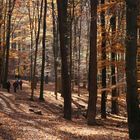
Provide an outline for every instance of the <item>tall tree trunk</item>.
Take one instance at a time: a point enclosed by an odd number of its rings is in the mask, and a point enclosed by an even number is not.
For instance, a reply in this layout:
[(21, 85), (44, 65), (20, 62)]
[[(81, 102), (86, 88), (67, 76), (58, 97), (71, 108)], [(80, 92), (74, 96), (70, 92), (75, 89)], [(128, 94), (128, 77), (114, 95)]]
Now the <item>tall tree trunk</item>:
[(55, 81), (55, 89), (54, 93), (56, 97), (57, 100), (57, 85), (58, 87), (57, 82), (57, 78), (58, 80), (57, 75), (57, 56), (58, 58), (57, 53), (57, 45), (58, 47), (57, 40), (57, 33), (56, 26), (57, 26), (56, 22), (55, 9), (54, 4), (54, 0), (52, 0), (52, 15), (53, 29), (53, 47), (54, 61), (54, 67)]
[[(112, 91), (112, 100), (111, 113), (113, 114), (117, 114), (119, 113), (118, 98), (118, 93), (116, 88), (113, 88)], [(115, 64), (116, 56), (116, 52), (113, 52), (113, 48), (112, 50), (111, 55), (111, 63), (112, 61), (111, 70), (112, 82), (112, 86), (116, 85), (116, 69)], [(110, 24), (112, 29), (112, 48), (114, 45), (114, 37), (116, 29), (116, 15), (113, 15), (110, 20)]]
[(138, 101), (137, 86), (137, 79), (136, 72), (137, 74), (136, 63), (137, 45), (137, 9), (138, 11), (137, 7), (138, 1), (136, 0), (126, 0), (126, 32), (127, 36), (126, 41), (126, 73), (127, 89), (127, 93), (126, 97), (127, 105), (128, 119), (129, 137), (132, 139), (140, 139), (140, 113)]
[(7, 17), (8, 15), (7, 20), (7, 25), (6, 40), (6, 58), (5, 67), (4, 76), (3, 87), (6, 88), (6, 84), (8, 77), (8, 72), (9, 58), (10, 43), (10, 39), (11, 27), (11, 23), (12, 13), (14, 8), (15, 2), (15, 0), (13, 1), (9, 0), (8, 7), (8, 12)]
[(61, 75), (62, 73), (62, 93), (64, 97), (64, 118), (69, 119), (67, 120), (71, 120), (71, 110), (72, 112), (71, 107), (71, 85), (70, 76), (68, 70), (68, 54), (67, 50), (68, 51), (67, 47), (68, 43), (68, 27), (67, 16), (67, 12), (68, 0), (57, 0), (58, 12), (59, 27), (60, 39), (60, 45), (61, 55), (62, 67), (61, 71), (62, 69)]
[[(34, 45), (33, 40), (33, 22), (31, 17), (31, 13), (30, 2), (27, 8), (28, 8), (29, 21), (30, 25), (30, 34), (31, 38), (30, 42), (31, 40), (30, 45), (30, 79), (32, 82), (33, 68), (33, 54), (32, 56), (33, 48), (33, 43)], [(34, 19), (34, 15), (33, 13), (33, 17)]]
[[(102, 50), (102, 61), (106, 61), (106, 37), (105, 22), (105, 11), (101, 11), (101, 22), (102, 34), (101, 32), (102, 36), (102, 44), (101, 42)], [(101, 116), (102, 118), (106, 118), (106, 101), (107, 95), (106, 90), (104, 90), (102, 91), (101, 100)], [(106, 88), (106, 67), (105, 65), (102, 69), (102, 88)], [(102, 5), (105, 4), (105, 0), (101, 0), (101, 3)]]
[[(82, 17), (80, 17), (80, 19), (79, 23), (80, 21), (79, 25), (80, 23), (79, 27), (80, 25), (79, 30), (79, 39), (78, 42), (79, 40), (78, 46), (79, 44), (78, 53), (78, 79), (77, 77), (78, 83), (78, 96), (80, 96), (80, 71), (81, 57), (81, 30), (82, 26), (81, 28), (82, 24)], [(82, 4), (81, 6), (81, 14), (82, 12)]]
[(40, 100), (44, 100), (44, 96), (43, 98), (44, 92), (44, 77), (45, 63), (45, 56), (46, 52), (45, 54), (46, 48), (45, 50), (46, 46), (46, 22), (47, 8), (47, 0), (45, 0), (44, 7), (44, 12), (43, 27), (43, 31), (42, 46), (42, 63), (41, 72), (41, 76), (40, 91), (40, 97), (39, 98)]
[[(73, 27), (74, 15), (74, 0), (70, 1), (72, 2), (72, 8), (70, 10), (70, 74), (71, 80), (73, 80), (72, 76), (73, 78), (72, 74), (73, 76), (72, 70), (72, 66), (73, 62), (72, 59), (72, 55), (73, 51), (72, 46), (73, 42), (72, 44), (73, 40), (73, 29), (72, 31)], [(72, 84), (72, 86), (73, 86), (73, 85)], [(72, 87), (72, 89), (73, 89), (73, 88)]]
[(96, 122), (95, 118), (96, 116), (96, 110), (97, 94), (97, 5), (98, 1), (96, 0), (90, 0), (91, 8), (91, 18), (90, 35), (90, 48), (89, 65), (89, 97), (88, 104), (87, 121), (88, 125), (94, 125)]
[[(72, 67), (73, 71), (73, 76), (72, 74), (74, 83), (72, 88), (73, 89), (76, 84), (77, 86), (76, 74), (77, 76), (76, 71), (77, 73), (76, 69), (76, 65), (77, 53), (77, 35), (78, 23), (78, 19), (75, 17), (74, 18), (74, 41), (73, 54), (73, 59), (72, 57), (73, 65), (73, 69)], [(75, 14), (73, 15), (75, 16)]]
[[(6, 20), (7, 10), (7, 6), (6, 7), (4, 10), (3, 18), (4, 22), (3, 25), (4, 23), (3, 28), (3, 32), (4, 32), (2, 36), (4, 45), (3, 46), (2, 59), (2, 69), (0, 75), (2, 84), (4, 80), (4, 75), (3, 77), (5, 70), (5, 62), (6, 48), (6, 44), (5, 46), (6, 38)], [(6, 0), (5, 4), (7, 5), (7, 2)]]
[[(85, 82), (85, 87), (86, 87), (88, 79), (88, 71), (89, 65), (88, 67), (89, 59), (89, 51), (90, 37), (90, 22), (87, 20), (86, 24), (87, 28), (87, 36), (86, 40), (87, 38), (87, 43), (86, 56), (86, 67), (85, 76), (86, 76), (85, 79), (86, 77)], [(86, 15), (88, 18), (89, 14), (89, 9), (87, 6), (86, 11)], [(87, 1), (88, 7), (89, 5), (89, 1)]]
[(40, 29), (42, 17), (43, 4), (43, 0), (41, 1), (40, 14), (38, 17), (38, 28), (36, 36), (35, 52), (34, 65), (32, 78), (31, 87), (31, 100), (33, 100), (34, 95), (35, 81), (36, 79), (37, 81), (36, 76), (36, 68), (37, 60), (38, 46), (40, 33)]
[[(2, 44), (2, 38), (0, 37), (0, 75), (1, 77), (2, 67), (2, 49), (3, 51), (2, 46), (3, 42)], [(2, 17), (3, 17), (2, 13), (3, 9), (2, 6), (3, 8), (3, 1), (0, 1), (0, 21), (2, 21)], [(0, 36), (2, 35), (2, 23), (0, 23)], [(0, 76), (0, 78), (0, 85), (2, 81), (1, 78)]]

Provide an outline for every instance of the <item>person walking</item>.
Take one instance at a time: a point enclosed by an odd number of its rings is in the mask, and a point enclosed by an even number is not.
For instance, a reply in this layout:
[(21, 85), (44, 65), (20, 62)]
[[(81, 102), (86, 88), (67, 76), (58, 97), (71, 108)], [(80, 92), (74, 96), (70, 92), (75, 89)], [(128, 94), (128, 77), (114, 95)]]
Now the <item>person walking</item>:
[(16, 93), (18, 86), (18, 82), (16, 80), (13, 84), (14, 92)]
[(6, 84), (7, 92), (11, 92), (10, 91), (11, 84), (10, 81), (7, 81)]
[(20, 91), (21, 89), (22, 91), (22, 84), (23, 84), (22, 80), (19, 80)]

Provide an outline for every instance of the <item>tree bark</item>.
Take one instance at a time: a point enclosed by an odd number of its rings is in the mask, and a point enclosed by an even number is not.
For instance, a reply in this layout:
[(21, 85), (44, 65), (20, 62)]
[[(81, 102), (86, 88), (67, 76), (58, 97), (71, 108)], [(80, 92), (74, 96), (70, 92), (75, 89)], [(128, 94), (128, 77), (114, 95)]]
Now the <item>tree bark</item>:
[[(102, 34), (101, 32), (102, 36), (102, 44), (101, 42), (102, 50), (102, 61), (105, 61), (106, 59), (106, 38), (105, 23), (105, 11), (102, 11), (101, 14), (101, 22)], [(106, 102), (107, 94), (105, 90), (103, 90), (101, 97), (101, 116), (102, 118), (106, 118)], [(105, 65), (102, 69), (102, 88), (106, 88), (106, 67)], [(105, 0), (101, 0), (101, 3), (102, 5), (105, 4)]]
[[(0, 75), (1, 77), (2, 67), (2, 49), (3, 51), (2, 46), (2, 38), (0, 36)], [(2, 20), (3, 14), (2, 16), (3, 7), (2, 9), (3, 5), (3, 1), (0, 1), (0, 21)], [(2, 23), (0, 23), (0, 35), (2, 35)], [(1, 78), (0, 76), (0, 78), (0, 85), (2, 81)]]
[(96, 110), (97, 94), (97, 5), (98, 1), (96, 0), (90, 0), (91, 4), (91, 18), (90, 35), (90, 48), (89, 65), (89, 93), (88, 108), (87, 117), (87, 121), (88, 125), (95, 125), (96, 123), (95, 116), (96, 118)]
[(136, 0), (126, 0), (126, 36), (127, 34), (126, 43), (126, 73), (127, 91), (126, 100), (127, 104), (128, 122), (129, 133), (129, 137), (132, 139), (140, 139), (140, 114), (138, 101), (137, 86), (137, 80), (136, 71), (137, 73), (136, 64), (137, 45), (137, 15), (138, 11), (137, 7), (138, 1)]
[[(119, 96), (116, 88), (112, 89), (112, 99), (111, 103), (112, 101), (111, 113), (114, 114), (118, 114), (119, 112), (118, 97)], [(111, 57), (111, 63), (112, 61), (111, 70), (112, 82), (112, 86), (115, 85), (116, 85), (116, 70), (115, 63), (116, 57), (116, 53), (115, 51), (114, 53), (112, 48)], [(110, 23), (112, 30), (112, 46), (114, 46), (114, 37), (116, 29), (116, 15), (112, 15), (111, 20), (110, 18)]]
[(36, 77), (35, 78), (36, 74), (36, 69), (37, 59), (38, 45), (40, 33), (40, 29), (42, 16), (43, 2), (43, 0), (41, 2), (40, 13), (40, 17), (38, 14), (38, 28), (36, 36), (35, 52), (34, 65), (32, 78), (31, 87), (31, 100), (33, 100), (34, 94), (35, 83)]
[(11, 1), (12, 0), (9, 0), (8, 6), (8, 10), (7, 17), (8, 15), (7, 20), (7, 25), (6, 40), (6, 58), (5, 67), (4, 76), (3, 87), (6, 88), (6, 84), (8, 77), (8, 72), (9, 58), (10, 43), (10, 39), (11, 27), (11, 23), (12, 13), (14, 8), (15, 2), (15, 0)]
[[(81, 37), (82, 23), (82, 17), (80, 17), (79, 21), (80, 19), (79, 23), (80, 21), (79, 25), (80, 23), (79, 27), (80, 25), (79, 30), (79, 34), (78, 47), (79, 47), (78, 50), (78, 77), (77, 75), (78, 79), (77, 77), (78, 83), (78, 96), (80, 96), (80, 80), (81, 82), (80, 75), (80, 71), (81, 57), (81, 46), (82, 48), (81, 43)], [(81, 6), (80, 11), (82, 15), (82, 3)]]
[(57, 73), (57, 67), (58, 63), (57, 60), (58, 54), (57, 56), (58, 53), (57, 52), (58, 48), (57, 50), (58, 46), (57, 48), (58, 44), (57, 43), (57, 33), (56, 26), (57, 26), (56, 22), (55, 9), (54, 4), (54, 0), (52, 0), (52, 15), (53, 29), (53, 47), (54, 61), (54, 67), (55, 81), (55, 89), (54, 93), (56, 97), (57, 100), (57, 88), (58, 90), (57, 85), (58, 87), (57, 82), (57, 78), (58, 80)]
[(61, 57), (62, 67), (61, 69), (62, 73), (61, 71), (62, 77), (61, 75), (62, 79), (62, 93), (64, 97), (64, 118), (70, 120), (71, 120), (71, 110), (72, 112), (71, 107), (71, 86), (70, 75), (68, 71), (68, 51), (67, 53), (68, 49), (67, 47), (68, 43), (68, 27), (67, 16), (67, 12), (68, 0), (57, 0), (58, 12), (59, 27), (60, 39), (60, 43)]
[[(32, 53), (34, 44), (33, 41), (33, 26), (34, 28), (33, 22), (33, 18), (32, 20), (31, 15), (30, 2), (28, 6), (27, 4), (29, 18), (30, 28), (30, 34), (31, 38), (30, 42), (31, 40), (30, 45), (30, 81), (32, 81), (33, 69), (33, 57)], [(33, 13), (33, 17), (34, 19), (34, 15)], [(33, 12), (34, 14), (34, 11)]]
[(46, 50), (46, 22), (47, 8), (47, 0), (45, 0), (44, 5), (44, 12), (43, 27), (43, 31), (42, 46), (42, 61), (41, 72), (41, 76), (40, 91), (40, 95), (39, 99), (43, 101), (44, 99), (43, 94), (44, 96), (44, 77), (45, 63), (45, 56), (46, 52), (45, 54)]
[[(5, 70), (5, 61), (6, 49), (6, 45), (5, 44), (3, 46), (2, 59), (2, 64), (1, 65), (2, 67), (0, 75), (1, 77), (1, 83), (3, 83), (4, 79), (4, 75), (3, 77)], [(4, 9), (3, 20), (4, 20), (3, 27), (3, 31), (4, 29), (3, 33), (4, 32), (2, 36), (3, 40), (4, 44), (5, 43), (6, 41), (6, 19), (7, 11), (7, 7), (8, 6), (6, 6), (6, 8)], [(5, 2), (6, 4), (7, 5), (7, 2), (8, 1)]]

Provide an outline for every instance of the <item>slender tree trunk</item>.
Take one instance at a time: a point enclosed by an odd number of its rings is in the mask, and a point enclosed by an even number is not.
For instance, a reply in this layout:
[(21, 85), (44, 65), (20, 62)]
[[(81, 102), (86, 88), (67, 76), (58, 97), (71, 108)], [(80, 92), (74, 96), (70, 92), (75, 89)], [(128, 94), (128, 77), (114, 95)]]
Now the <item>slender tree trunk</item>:
[(75, 12), (74, 15), (73, 19), (74, 18), (73, 20), (75, 21), (73, 21), (74, 23), (73, 27), (74, 25), (73, 29), (74, 27), (74, 34), (73, 32), (74, 39), (73, 37), (74, 42), (73, 40), (74, 44), (73, 42), (72, 55), (72, 67), (71, 65), (72, 69), (72, 73), (71, 71), (72, 77), (72, 82), (73, 80), (72, 88), (72, 92), (74, 90), (75, 82), (75, 61), (73, 60), (77, 59), (74, 57), (77, 55), (75, 55), (77, 43), (75, 42), (77, 42), (76, 35), (77, 30), (76, 27), (77, 22), (75, 16)]
[[(85, 73), (86, 79), (85, 84), (86, 82), (85, 87), (86, 87), (88, 79), (88, 71), (89, 65), (88, 67), (89, 59), (89, 52), (90, 38), (90, 24), (88, 20), (87, 21), (86, 23), (87, 27), (87, 43), (86, 56), (86, 69)], [(89, 15), (89, 10), (90, 9), (86, 8), (86, 12), (87, 10), (86, 14), (87, 18)], [(88, 2), (88, 7), (89, 5), (89, 0)]]
[(57, 41), (57, 36), (56, 25), (57, 27), (56, 20), (55, 11), (54, 4), (54, 0), (52, 0), (52, 15), (53, 19), (52, 17), (53, 27), (53, 47), (54, 61), (54, 65), (55, 79), (55, 91), (54, 92), (56, 93), (54, 93), (56, 97), (57, 100), (57, 85), (58, 87), (57, 82), (57, 78), (58, 80), (57, 75), (57, 49), (58, 51), (57, 46), (58, 46)]
[(96, 110), (97, 94), (97, 5), (98, 1), (96, 0), (90, 0), (91, 8), (91, 18), (90, 35), (90, 48), (89, 65), (89, 97), (88, 104), (87, 121), (88, 125), (95, 125), (96, 121), (95, 119), (96, 115)]
[[(3, 77), (5, 70), (5, 58), (6, 50), (6, 46), (4, 43), (3, 47), (2, 58), (2, 69), (0, 74), (1, 78), (1, 82), (3, 83), (4, 79), (4, 75)], [(4, 14), (3, 21), (4, 19), (3, 32), (4, 32), (2, 38), (3, 36), (3, 41), (5, 44), (6, 40), (6, 17), (7, 11), (7, 7), (4, 9)], [(7, 6), (7, 1), (6, 0), (6, 4)]]
[[(106, 37), (105, 22), (105, 11), (102, 11), (101, 14), (101, 22), (102, 34), (101, 32), (102, 36), (102, 44), (101, 42), (102, 50), (102, 61), (106, 61)], [(106, 90), (103, 90), (101, 97), (101, 116), (102, 118), (106, 118), (106, 103), (107, 95)], [(102, 88), (106, 88), (106, 67), (105, 65), (102, 69)], [(101, 0), (101, 4), (105, 4), (105, 0)]]
[(38, 16), (38, 30), (36, 36), (35, 52), (34, 65), (32, 78), (31, 87), (31, 100), (33, 100), (34, 94), (35, 83), (36, 77), (36, 68), (37, 60), (38, 46), (40, 33), (40, 29), (42, 17), (43, 2), (43, 0), (41, 2), (40, 12), (40, 16)]
[[(31, 13), (30, 4), (29, 2), (28, 9), (29, 18), (30, 26), (30, 34), (31, 38), (30, 47), (30, 79), (32, 82), (33, 68), (33, 54), (32, 56), (33, 48), (33, 22), (31, 17)], [(33, 16), (33, 18), (34, 18), (34, 17)]]
[(71, 120), (71, 110), (72, 112), (71, 107), (71, 85), (70, 76), (68, 70), (68, 54), (67, 50), (68, 51), (67, 47), (68, 43), (68, 32), (67, 34), (68, 30), (67, 14), (67, 10), (68, 2), (67, 0), (57, 0), (58, 12), (59, 27), (60, 39), (60, 43), (61, 57), (62, 67), (61, 71), (62, 69), (61, 75), (62, 73), (62, 93), (64, 97), (64, 118), (70, 120)]
[[(79, 30), (79, 42), (78, 55), (78, 80), (77, 78), (78, 82), (78, 96), (80, 96), (80, 70), (81, 56), (81, 30), (82, 22), (82, 18), (81, 16), (79, 23), (80, 21), (80, 23), (79, 27), (80, 25)], [(81, 14), (82, 12), (82, 5), (81, 7)]]
[(126, 72), (127, 90), (126, 100), (127, 104), (128, 120), (129, 135), (130, 139), (140, 139), (140, 113), (138, 101), (137, 86), (137, 73), (136, 64), (137, 46), (137, 13), (138, 15), (137, 9), (138, 11), (137, 7), (138, 1), (136, 0), (126, 0), (126, 32), (127, 36), (126, 41)]
[[(113, 88), (112, 91), (112, 104), (111, 113), (114, 114), (118, 114), (119, 113), (118, 100), (118, 93), (116, 88)], [(112, 61), (111, 59), (112, 64), (111, 69), (112, 82), (112, 86), (115, 85), (116, 85), (116, 70), (115, 63), (116, 57), (116, 53), (114, 52), (111, 52), (111, 57)], [(113, 15), (110, 20), (110, 22), (112, 30), (112, 47), (114, 44), (114, 36), (116, 29), (116, 17), (117, 16)], [(113, 49), (111, 50), (113, 51)]]
[(77, 34), (78, 30), (77, 32), (78, 28), (78, 18), (75, 17), (74, 20), (74, 42), (73, 55), (73, 77), (74, 85), (78, 86), (77, 85), (77, 64), (78, 54), (77, 51), (78, 53), (77, 48)]
[(43, 98), (44, 92), (44, 77), (45, 63), (45, 56), (46, 52), (45, 54), (46, 48), (45, 50), (46, 46), (46, 22), (47, 8), (47, 0), (45, 0), (44, 8), (44, 12), (43, 27), (43, 31), (42, 46), (42, 63), (41, 72), (41, 76), (40, 91), (40, 95), (39, 99), (42, 100), (44, 100), (44, 96)]
[(13, 2), (10, 0), (9, 0), (8, 7), (8, 12), (7, 17), (8, 15), (7, 20), (7, 25), (6, 40), (6, 58), (5, 67), (4, 76), (3, 87), (6, 88), (6, 84), (8, 77), (8, 72), (9, 58), (10, 43), (10, 39), (11, 27), (11, 22), (12, 14), (15, 2), (15, 0)]
[[(1, 77), (2, 67), (2, 49), (3, 51), (2, 46), (2, 38), (0, 36), (0, 75)], [(3, 1), (0, 1), (0, 21), (2, 20), (3, 14), (2, 16), (3, 7), (2, 9), (3, 5)], [(2, 35), (2, 23), (0, 23), (0, 35)], [(2, 81), (1, 78), (0, 76), (0, 78), (0, 85)]]
[[(69, 59), (70, 63), (70, 77), (72, 77), (72, 36), (73, 38), (72, 33), (73, 29), (72, 31), (73, 24), (73, 20), (74, 16), (73, 18), (74, 13), (74, 3), (73, 5), (72, 9), (70, 9), (70, 61)], [(74, 0), (71, 2), (75, 3), (74, 2)], [(72, 13), (72, 11), (73, 11), (73, 12)]]
[(73, 77), (74, 77), (73, 74), (74, 76), (73, 69), (73, 26), (74, 18), (75, 10), (74, 12), (75, 8), (75, 5), (74, 0), (72, 0), (72, 7), (70, 12), (70, 16), (71, 20), (70, 23), (70, 77), (72, 82), (71, 83), (71, 90), (73, 91), (74, 86)]

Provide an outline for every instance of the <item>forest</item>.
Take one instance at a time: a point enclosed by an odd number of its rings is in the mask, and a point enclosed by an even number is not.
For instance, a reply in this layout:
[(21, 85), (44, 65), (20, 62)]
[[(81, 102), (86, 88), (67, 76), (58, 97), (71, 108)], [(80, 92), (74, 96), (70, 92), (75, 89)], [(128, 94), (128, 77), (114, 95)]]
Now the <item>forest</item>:
[(0, 140), (130, 140), (140, 140), (140, 0), (0, 0)]

